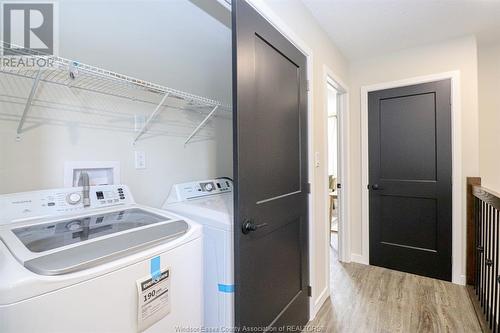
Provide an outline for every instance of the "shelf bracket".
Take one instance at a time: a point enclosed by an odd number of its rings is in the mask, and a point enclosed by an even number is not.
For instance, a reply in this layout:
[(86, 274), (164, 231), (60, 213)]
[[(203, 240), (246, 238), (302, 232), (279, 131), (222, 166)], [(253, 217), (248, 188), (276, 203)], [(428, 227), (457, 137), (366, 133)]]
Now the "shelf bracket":
[(149, 116), (144, 125), (139, 132), (135, 138), (133, 142), (134, 145), (138, 140), (147, 130), (150, 124), (156, 117), (160, 111), (161, 108), (164, 103), (169, 95), (169, 93), (166, 93), (160, 102), (150, 116)]
[(219, 107), (219, 105), (216, 105), (212, 110), (203, 120), (193, 131), (186, 140), (184, 144), (186, 145), (201, 129), (211, 117), (212, 117)]
[(40, 69), (37, 73), (35, 78), (27, 101), (22, 115), (17, 129), (17, 140), (20, 140), (20, 137), (23, 131), (23, 127), (26, 119), (26, 117), (32, 105), (33, 99), (36, 93), (37, 89), (38, 88), (41, 76), (41, 71)]

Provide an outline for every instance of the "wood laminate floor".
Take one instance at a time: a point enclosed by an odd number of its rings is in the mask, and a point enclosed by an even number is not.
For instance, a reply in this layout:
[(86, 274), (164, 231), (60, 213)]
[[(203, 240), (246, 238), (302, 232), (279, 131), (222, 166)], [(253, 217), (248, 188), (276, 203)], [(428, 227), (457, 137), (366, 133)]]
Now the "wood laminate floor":
[(358, 333), (369, 332), (474, 332), (482, 332), (472, 304), (465, 288), (451, 283), (378, 267), (362, 265), (353, 263), (345, 264), (337, 261), (336, 251), (332, 249), (331, 282), (330, 297), (321, 308), (316, 318), (308, 324), (304, 332), (354, 332)]

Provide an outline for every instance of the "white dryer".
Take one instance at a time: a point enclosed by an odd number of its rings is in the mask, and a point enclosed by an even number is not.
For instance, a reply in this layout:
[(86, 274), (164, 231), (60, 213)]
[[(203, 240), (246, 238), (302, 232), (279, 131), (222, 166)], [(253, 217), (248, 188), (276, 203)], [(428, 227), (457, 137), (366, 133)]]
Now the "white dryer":
[(225, 179), (214, 179), (178, 184), (173, 186), (163, 208), (169, 212), (185, 216), (203, 225), (204, 246), (204, 325), (208, 332), (229, 332), (234, 326), (234, 300), (233, 225), (233, 186), (232, 181)]
[(178, 215), (136, 204), (128, 188), (122, 185), (90, 187), (91, 206), (83, 207), (83, 188), (69, 188), (12, 194), (0, 196), (0, 332), (138, 332), (173, 332), (181, 328), (200, 327), (203, 323), (202, 276), (202, 230), (200, 225)]

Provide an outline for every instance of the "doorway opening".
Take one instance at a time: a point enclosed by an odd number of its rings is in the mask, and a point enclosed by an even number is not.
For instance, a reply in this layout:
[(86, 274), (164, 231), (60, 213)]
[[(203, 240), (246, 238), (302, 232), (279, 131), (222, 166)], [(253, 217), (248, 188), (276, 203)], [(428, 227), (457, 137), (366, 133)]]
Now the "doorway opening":
[(346, 155), (348, 151), (345, 147), (347, 143), (347, 113), (347, 92), (343, 85), (335, 79), (333, 73), (327, 73), (325, 82), (326, 104), (325, 108), (326, 146), (326, 160), (325, 175), (326, 189), (325, 193), (327, 212), (326, 216), (327, 224), (328, 244), (330, 248), (331, 260), (349, 261), (348, 255), (349, 255), (347, 226), (345, 222), (347, 209), (346, 201), (347, 159)]
[(339, 221), (340, 217), (339, 212), (339, 190), (341, 187), (339, 180), (340, 162), (339, 164), (339, 117), (338, 113), (339, 109), (338, 96), (340, 93), (332, 84), (328, 79), (327, 84), (327, 101), (328, 153), (328, 214), (328, 218), (330, 229), (330, 245), (335, 253), (336, 252), (338, 257), (338, 241)]

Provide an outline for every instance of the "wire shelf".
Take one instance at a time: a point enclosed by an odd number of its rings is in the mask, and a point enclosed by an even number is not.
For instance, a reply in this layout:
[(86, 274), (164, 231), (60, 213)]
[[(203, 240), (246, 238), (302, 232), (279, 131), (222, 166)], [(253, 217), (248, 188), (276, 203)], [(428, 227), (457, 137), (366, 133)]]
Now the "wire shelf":
[[(136, 99), (130, 92), (130, 88), (138, 89), (144, 92), (163, 95), (168, 93), (170, 97), (174, 97), (185, 100), (193, 104), (197, 104), (201, 106), (218, 106), (229, 109), (230, 107), (218, 101), (175, 89), (111, 71), (79, 62), (60, 57), (50, 55), (39, 52), (35, 50), (18, 48), (12, 48), (11, 44), (1, 41), (1, 54), (5, 57), (13, 56), (20, 57), (29, 57), (36, 60), (50, 61), (53, 65), (50, 67), (37, 68), (24, 66), (13, 67), (7, 66), (0, 66), (0, 72), (7, 74), (20, 76), (27, 78), (35, 79), (39, 71), (41, 71), (40, 81), (52, 83), (109, 95), (133, 99)], [(8, 55), (4, 55), (7, 50)]]
[[(219, 101), (157, 84), (83, 63), (60, 57), (50, 55), (31, 49), (25, 49), (0, 40), (0, 48), (2, 59), (0, 66), (0, 73), (29, 79), (33, 79), (33, 88), (27, 99), (27, 103), (18, 128), (18, 137), (21, 133), (24, 121), (36, 91), (39, 82), (54, 84), (95, 93), (152, 103), (157, 105), (144, 127), (134, 141), (135, 142), (145, 133), (153, 120), (162, 109), (162, 106), (167, 106), (174, 98), (183, 104), (184, 108), (197, 110), (209, 108), (209, 116), (213, 115), (216, 110), (231, 112), (231, 107)], [(3, 59), (24, 59), (30, 61), (28, 65), (26, 60), (23, 65), (16, 61), (16, 67), (11, 64), (6, 66)], [(198, 126), (189, 137), (186, 143), (199, 131)], [(35, 65), (40, 63), (47, 65), (42, 67)]]

